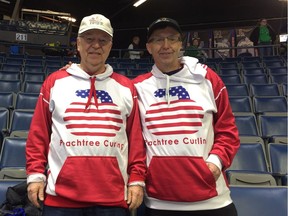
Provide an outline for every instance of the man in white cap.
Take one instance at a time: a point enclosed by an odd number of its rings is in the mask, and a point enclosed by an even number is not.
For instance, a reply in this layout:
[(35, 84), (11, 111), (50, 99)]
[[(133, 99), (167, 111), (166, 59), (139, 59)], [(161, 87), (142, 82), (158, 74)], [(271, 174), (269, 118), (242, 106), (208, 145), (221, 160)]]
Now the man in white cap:
[(129, 79), (119, 74), (113, 72), (113, 68), (105, 63), (112, 46), (113, 31), (109, 19), (99, 14), (95, 14), (83, 18), (78, 32), (77, 45), (81, 58), (80, 65), (73, 64), (66, 70), (60, 70), (53, 73), (47, 78), (43, 84), (32, 121), (28, 137), (26, 150), (27, 166), (28, 197), (35, 206), (40, 207), (40, 203), (44, 201), (43, 216), (85, 216), (125, 216), (128, 212), (128, 208), (132, 210), (137, 208), (141, 203), (143, 198), (143, 190), (146, 172), (145, 160), (146, 156), (141, 130), (136, 90)]

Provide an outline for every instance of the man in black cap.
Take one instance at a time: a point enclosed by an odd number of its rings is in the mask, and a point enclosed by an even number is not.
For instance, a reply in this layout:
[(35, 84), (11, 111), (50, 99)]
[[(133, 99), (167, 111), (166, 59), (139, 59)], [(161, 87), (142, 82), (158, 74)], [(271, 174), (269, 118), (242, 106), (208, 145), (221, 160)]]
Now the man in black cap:
[(198, 59), (191, 57), (179, 57), (182, 44), (182, 32), (180, 26), (175, 20), (168, 18), (159, 18), (148, 27), (147, 50), (153, 57), (155, 63), (151, 72), (141, 75), (134, 79), (134, 83), (137, 90), (141, 117), (143, 134), (146, 145), (148, 173), (146, 183), (145, 203), (147, 216), (199, 216), (236, 216), (237, 212), (230, 196), (230, 191), (226, 181), (225, 171), (231, 164), (240, 144), (238, 132), (230, 105), (226, 88), (224, 84), (217, 74), (205, 65), (198, 63)]

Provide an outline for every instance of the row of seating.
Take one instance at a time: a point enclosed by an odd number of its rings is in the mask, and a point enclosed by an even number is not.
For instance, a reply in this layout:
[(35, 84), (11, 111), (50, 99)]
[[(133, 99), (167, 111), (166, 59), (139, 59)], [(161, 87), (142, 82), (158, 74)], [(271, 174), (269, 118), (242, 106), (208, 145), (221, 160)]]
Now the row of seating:
[(252, 97), (257, 96), (287, 96), (287, 83), (278, 84), (276, 83), (262, 84), (264, 83), (252, 83), (250, 84), (243, 83), (239, 84), (226, 84), (226, 88), (228, 92), (229, 96), (248, 96)]
[(17, 93), (21, 91), (23, 92), (32, 93), (39, 93), (42, 85), (43, 83), (43, 81), (31, 81), (27, 80), (22, 82), (21, 80), (0, 80), (0, 92), (12, 92)]
[(287, 98), (284, 96), (255, 96), (251, 98), (252, 97), (246, 96), (230, 96), (229, 98), (230, 104), (234, 113), (237, 112), (250, 112), (255, 114), (256, 115), (272, 112), (281, 112), (286, 113), (287, 111)]

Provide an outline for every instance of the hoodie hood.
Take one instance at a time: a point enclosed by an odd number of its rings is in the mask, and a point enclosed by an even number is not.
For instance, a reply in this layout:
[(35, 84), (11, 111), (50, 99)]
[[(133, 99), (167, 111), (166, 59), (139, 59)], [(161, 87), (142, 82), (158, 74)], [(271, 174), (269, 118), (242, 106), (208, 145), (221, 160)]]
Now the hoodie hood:
[[(111, 76), (113, 72), (113, 68), (108, 64), (104, 65), (106, 66), (106, 69), (104, 73), (93, 75), (92, 76), (87, 73), (82, 69), (80, 67), (78, 64), (72, 64), (67, 70), (68, 73), (79, 78), (86, 80), (90, 80), (90, 86), (88, 99), (86, 103), (85, 110), (88, 111), (89, 106), (95, 104), (95, 105), (98, 110), (98, 99), (96, 91), (96, 85), (97, 81), (105, 80), (107, 78)], [(92, 103), (92, 98), (94, 99), (94, 103)]]
[(170, 81), (174, 81), (188, 83), (201, 83), (205, 78), (207, 72), (205, 68), (199, 63), (197, 58), (190, 57), (184, 56), (186, 57), (181, 57), (179, 60), (183, 66), (182, 70), (170, 76), (163, 73), (159, 70), (155, 64), (153, 65), (152, 70), (152, 74), (156, 77), (160, 79), (167, 79), (168, 76)]
[(170, 82), (172, 81), (186, 83), (193, 83), (195, 84), (203, 82), (205, 78), (207, 72), (205, 68), (199, 63), (197, 62), (200, 61), (196, 58), (186, 56), (179, 59), (179, 60), (183, 66), (183, 68), (178, 72), (170, 76), (163, 73), (159, 70), (155, 64), (153, 66), (151, 71), (154, 76), (160, 79), (166, 79), (166, 99), (168, 103), (169, 105), (170, 103), (170, 94), (169, 96)]

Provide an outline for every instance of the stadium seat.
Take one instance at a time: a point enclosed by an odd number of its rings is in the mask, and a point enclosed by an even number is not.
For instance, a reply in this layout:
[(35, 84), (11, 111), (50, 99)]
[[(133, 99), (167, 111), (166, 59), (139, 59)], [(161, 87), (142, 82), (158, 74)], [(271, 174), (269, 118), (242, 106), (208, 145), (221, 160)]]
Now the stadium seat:
[(259, 74), (266, 74), (264, 69), (260, 67), (256, 68), (247, 68), (243, 69), (243, 74), (256, 74), (254, 75)]
[(240, 74), (240, 70), (237, 68), (238, 69), (234, 68), (223, 68), (219, 69), (219, 74), (224, 75), (238, 75)]
[(26, 81), (31, 81), (42, 82), (44, 81), (46, 76), (45, 77), (45, 73), (31, 72), (25, 72), (23, 75), (23, 82)]
[(254, 83), (250, 84), (250, 90), (251, 96), (279, 96), (281, 95), (278, 84), (274, 83), (268, 84), (263, 84)]
[(281, 112), (286, 113), (287, 111), (287, 100), (285, 96), (256, 96), (254, 97), (253, 97), (252, 101), (254, 109), (254, 113), (258, 115), (261, 114), (269, 112)]
[(275, 139), (280, 138), (286, 139), (287, 141), (287, 114), (285, 113), (286, 114), (268, 113), (270, 114), (259, 115), (258, 118), (258, 123), (260, 131), (262, 137), (265, 141), (266, 143), (275, 142)]
[(43, 66), (35, 65), (25, 65), (24, 69), (23, 70), (24, 73), (29, 72), (40, 73), (44, 73), (43, 68)]
[(235, 156), (231, 165), (227, 170), (232, 171), (230, 170), (238, 171), (257, 172), (261, 172), (265, 173), (268, 172), (268, 163), (267, 158), (265, 152), (265, 148), (263, 143), (241, 143), (236, 155)]
[(137, 68), (137, 64), (134, 62), (120, 62), (119, 64), (119, 68), (136, 69)]
[(46, 60), (45, 62), (45, 66), (54, 67), (58, 67), (59, 70), (64, 65), (60, 59), (60, 61), (58, 60)]
[(258, 56), (246, 56), (242, 58), (242, 62), (246, 61), (245, 62), (247, 61), (250, 62), (252, 61), (256, 61), (260, 62), (261, 60), (262, 59)]
[(25, 154), (26, 142), (26, 138), (12, 137), (5, 137), (3, 141), (3, 143), (0, 156), (0, 170), (1, 170), (5, 168), (25, 168), (26, 166), (26, 158)]
[(8, 64), (19, 65), (21, 66), (23, 63), (23, 59), (21, 58), (13, 58), (7, 57), (5, 62)]
[(2, 92), (1, 90), (0, 95), (0, 107), (3, 107), (9, 109), (13, 109), (14, 107), (14, 98), (15, 94), (12, 92)]
[(130, 75), (131, 75), (135, 77), (141, 74), (147, 73), (147, 69), (130, 69)]
[(154, 63), (139, 63), (138, 66), (138, 68), (142, 69), (146, 69), (147, 71), (151, 71), (153, 64)]
[(226, 84), (226, 88), (228, 92), (229, 97), (232, 96), (248, 96), (250, 95), (247, 85), (244, 83), (240, 84)]
[(0, 92), (12, 92), (16, 93), (21, 90), (21, 81), (19, 80), (0, 80)]
[(261, 187), (245, 186), (230, 186), (231, 194), (232, 199), (236, 207), (239, 216), (270, 216), (274, 215), (281, 216), (287, 216), (287, 196), (288, 188), (279, 186), (273, 187), (269, 186), (269, 187), (265, 186)]
[(218, 65), (220, 70), (221, 69), (228, 68), (233, 69), (239, 69), (239, 66), (237, 62), (220, 62)]
[(0, 150), (1, 148), (1, 147), (3, 139), (5, 136), (9, 126), (9, 110), (7, 108), (1, 107), (0, 108), (0, 131), (1, 129), (0, 134)]
[(16, 72), (22, 71), (22, 65), (18, 64), (13, 64), (3, 63), (2, 68), (3, 71), (18, 71)]
[(9, 133), (11, 137), (27, 137), (30, 127), (31, 122), (34, 112), (34, 110), (30, 110), (16, 109), (14, 110), (13, 110), (11, 118), (11, 124), (9, 128)]
[(287, 83), (282, 83), (280, 86), (280, 87), (282, 91), (282, 95), (287, 97)]
[(243, 82), (247, 84), (248, 85), (253, 83), (257, 83), (268, 84), (269, 82), (268, 78), (266, 74), (243, 74)]
[(276, 180), (275, 179), (272, 174), (268, 173), (262, 173), (242, 171), (227, 171), (227, 176), (229, 184), (230, 185), (239, 185), (262, 186), (277, 186)]
[(251, 100), (249, 96), (229, 96), (229, 98), (230, 104), (234, 113), (237, 112), (253, 112), (252, 107), (252, 105)]
[(279, 180), (278, 183), (280, 185), (287, 185), (287, 176), (288, 172), (287, 163), (287, 156), (288, 150), (287, 152), (288, 145), (286, 144), (273, 143), (269, 143), (268, 146), (268, 155), (270, 167), (272, 173), (275, 178)]
[(26, 165), (26, 157), (25, 153), (26, 143), (26, 138), (12, 137), (5, 137), (3, 141), (3, 143), (0, 156), (0, 179), (25, 179), (26, 177), (26, 173), (25, 169)]
[(253, 136), (257, 137), (260, 136), (259, 130), (256, 119), (254, 113), (235, 113), (235, 120), (239, 133), (240, 136)]
[(222, 80), (224, 83), (224, 84), (228, 85), (226, 84), (241, 84), (242, 82), (240, 75), (219, 75)]
[(262, 68), (262, 66), (260, 62), (258, 61), (242, 61), (241, 65), (242, 63), (242, 67), (243, 69), (252, 68)]
[(271, 83), (284, 84), (282, 83), (287, 84), (287, 73), (284, 73), (280, 74), (270, 74)]
[(0, 71), (0, 80), (20, 80), (20, 71)]
[(38, 82), (34, 81), (24, 81), (23, 84), (23, 90), (24, 92), (33, 93), (40, 93), (40, 92), (43, 82), (39, 81)]
[(15, 109), (35, 109), (36, 104), (38, 100), (39, 95), (38, 93), (34, 93), (18, 92), (16, 96), (16, 100)]
[(274, 74), (286, 74), (287, 72), (287, 67), (285, 66), (281, 66), (283, 67), (268, 67), (267, 70), (269, 75)]
[(43, 60), (41, 59), (26, 59), (25, 62), (25, 66), (39, 66), (43, 67)]
[(11, 187), (16, 185), (24, 181), (21, 179), (22, 180), (12, 179), (0, 179), (0, 204), (4, 203), (6, 199), (6, 194), (8, 187)]
[(272, 67), (280, 67), (285, 66), (282, 60), (274, 60), (272, 61), (262, 61), (264, 62), (264, 66), (267, 68)]

